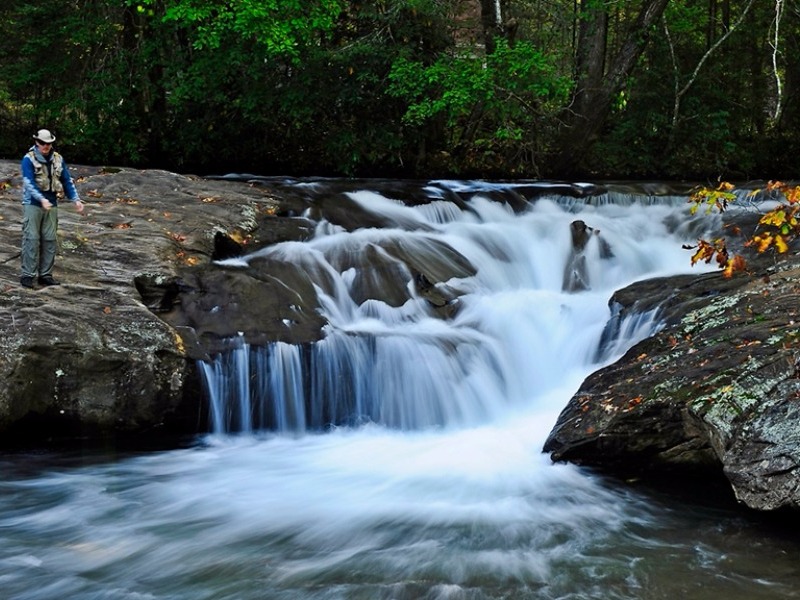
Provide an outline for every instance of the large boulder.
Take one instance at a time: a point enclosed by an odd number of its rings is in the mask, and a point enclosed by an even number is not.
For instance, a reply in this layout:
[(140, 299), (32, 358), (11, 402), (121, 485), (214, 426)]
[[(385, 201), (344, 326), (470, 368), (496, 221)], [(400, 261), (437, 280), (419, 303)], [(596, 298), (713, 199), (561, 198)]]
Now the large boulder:
[[(316, 185), (246, 177), (203, 178), (161, 171), (73, 166), (71, 170), (87, 209), (82, 217), (66, 201), (60, 207), (59, 253), (54, 274), (62, 285), (33, 290), (19, 286), (21, 219), (19, 162), (0, 160), (0, 328), (0, 378), (7, 383), (0, 387), (0, 444), (58, 438), (138, 436), (203, 431), (208, 422), (195, 363), (239, 343), (262, 344), (279, 341), (302, 345), (321, 339), (326, 322), (321, 314), (319, 293), (333, 293), (333, 281), (326, 281), (326, 263), (354, 271), (354, 300), (376, 299), (397, 306), (407, 301), (413, 288), (444, 318), (452, 317), (459, 292), (443, 285), (449, 279), (474, 273), (474, 269), (460, 254), (438, 239), (421, 237), (412, 250), (402, 239), (382, 236), (363, 253), (322, 254), (322, 258), (273, 249), (275, 243), (308, 240), (323, 217), (334, 231), (391, 225), (347, 194), (358, 182), (326, 186), (322, 194)], [(399, 197), (410, 197), (412, 187), (394, 183), (388, 188)], [(236, 260), (247, 253), (248, 261)]]
[[(73, 167), (72, 172), (87, 209), (82, 217), (66, 201), (59, 207), (59, 251), (54, 274), (62, 285), (32, 290), (19, 286), (21, 219), (19, 162), (0, 161), (0, 352), (0, 438), (0, 444), (42, 439), (152, 434), (203, 428), (194, 358), (206, 356), (214, 348), (202, 346), (202, 332), (215, 331), (213, 311), (196, 332), (190, 317), (173, 324), (160, 313), (168, 313), (177, 296), (196, 283), (198, 270), (216, 274), (210, 258), (220, 250), (220, 238), (245, 246), (310, 236), (308, 220), (288, 214), (298, 210), (296, 200), (279, 202), (267, 189), (242, 182), (217, 181), (159, 171)], [(187, 313), (202, 310), (202, 295), (196, 289), (188, 295)], [(273, 312), (284, 314), (289, 302), (284, 296), (273, 299)], [(312, 308), (308, 312), (316, 330), (321, 325)], [(270, 228), (260, 227), (264, 218), (273, 220)]]
[(562, 412), (544, 447), (554, 460), (575, 462), (629, 473), (724, 472), (737, 498), (749, 507), (765, 510), (800, 507), (800, 436), (798, 426), (800, 399), (800, 307), (797, 300), (800, 289), (800, 259), (792, 255), (759, 273), (740, 274), (726, 280), (721, 274), (675, 277), (637, 283), (617, 293), (612, 301), (619, 316), (658, 308), (665, 325), (661, 331), (631, 348), (619, 361), (589, 376)]

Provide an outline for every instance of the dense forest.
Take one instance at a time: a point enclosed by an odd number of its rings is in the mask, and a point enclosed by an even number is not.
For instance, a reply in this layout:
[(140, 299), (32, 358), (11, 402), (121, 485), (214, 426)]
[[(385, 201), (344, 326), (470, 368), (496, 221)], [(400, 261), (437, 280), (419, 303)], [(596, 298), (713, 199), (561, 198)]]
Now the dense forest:
[(71, 162), (165, 168), (184, 172), (416, 177), (673, 178), (798, 178), (800, 149), (800, 0), (140, 0), (4, 0), (0, 29), (0, 157), (21, 157), (37, 128), (48, 127), (57, 134), (59, 147)]

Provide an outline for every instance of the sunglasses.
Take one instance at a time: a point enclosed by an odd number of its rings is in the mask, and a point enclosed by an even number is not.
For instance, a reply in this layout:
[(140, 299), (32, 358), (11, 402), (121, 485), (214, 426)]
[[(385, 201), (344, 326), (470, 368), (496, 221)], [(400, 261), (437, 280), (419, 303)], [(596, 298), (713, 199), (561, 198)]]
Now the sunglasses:
[(39, 145), (43, 146), (52, 145), (52, 142), (44, 142), (40, 140), (36, 140), (36, 143)]

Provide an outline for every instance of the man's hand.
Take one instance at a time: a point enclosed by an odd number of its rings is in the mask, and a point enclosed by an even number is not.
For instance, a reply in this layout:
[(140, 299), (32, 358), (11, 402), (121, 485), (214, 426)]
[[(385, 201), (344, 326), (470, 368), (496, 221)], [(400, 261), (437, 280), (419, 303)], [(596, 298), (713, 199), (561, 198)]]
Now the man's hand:
[(84, 210), (84, 204), (79, 200), (78, 200), (74, 203), (77, 211), (82, 214)]
[(50, 210), (51, 207), (52, 209), (52, 204), (48, 199), (43, 197), (41, 201), (41, 205), (44, 210)]

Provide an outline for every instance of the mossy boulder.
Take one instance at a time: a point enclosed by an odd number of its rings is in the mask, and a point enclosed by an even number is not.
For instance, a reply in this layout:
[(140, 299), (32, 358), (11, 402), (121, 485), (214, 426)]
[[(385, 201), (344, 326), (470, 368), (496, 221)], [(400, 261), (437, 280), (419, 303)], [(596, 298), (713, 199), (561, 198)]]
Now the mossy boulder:
[(589, 376), (562, 412), (544, 447), (556, 461), (572, 461), (629, 473), (725, 473), (737, 498), (749, 507), (765, 510), (800, 507), (800, 441), (798, 417), (800, 404), (800, 303), (800, 262), (793, 253), (760, 273), (739, 274), (728, 280), (720, 274), (659, 279), (635, 284), (617, 294), (611, 302), (622, 303), (621, 314), (660, 306), (665, 326), (661, 331), (631, 348), (621, 359)]

